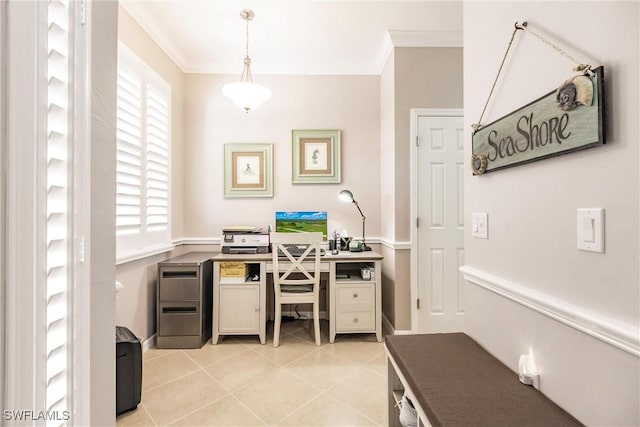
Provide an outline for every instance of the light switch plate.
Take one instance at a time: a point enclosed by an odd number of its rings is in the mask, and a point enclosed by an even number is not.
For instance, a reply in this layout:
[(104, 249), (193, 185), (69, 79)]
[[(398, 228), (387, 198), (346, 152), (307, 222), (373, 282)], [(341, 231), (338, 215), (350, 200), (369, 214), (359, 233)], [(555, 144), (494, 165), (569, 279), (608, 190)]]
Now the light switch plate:
[(488, 239), (488, 213), (480, 213), (476, 212), (472, 213), (471, 230), (472, 237), (480, 238), (484, 239)]
[(581, 250), (600, 253), (604, 253), (604, 208), (583, 208), (577, 210), (577, 248)]

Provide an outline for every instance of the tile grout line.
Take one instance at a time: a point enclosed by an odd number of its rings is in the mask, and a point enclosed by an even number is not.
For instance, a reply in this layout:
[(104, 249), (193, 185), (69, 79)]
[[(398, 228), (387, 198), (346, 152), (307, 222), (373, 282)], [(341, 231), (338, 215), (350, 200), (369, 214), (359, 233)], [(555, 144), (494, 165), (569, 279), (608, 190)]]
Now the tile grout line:
[(295, 413), (301, 410), (312, 402), (318, 399), (322, 396), (324, 392), (320, 390), (320, 393), (307, 401), (300, 406), (294, 409), (282, 418), (275, 423), (274, 422), (274, 426), (276, 426), (289, 417)]
[(231, 396), (231, 393), (227, 393), (222, 396), (207, 403), (195, 409), (190, 412), (179, 417), (164, 425), (168, 426), (177, 422), (191, 415), (196, 412), (200, 411), (208, 406), (213, 404), (227, 397)]
[(341, 401), (327, 393), (326, 394), (326, 391), (322, 393), (327, 397), (351, 409), (372, 423), (373, 425), (378, 426), (379, 424), (368, 416), (358, 409), (349, 404), (341, 402)]
[(181, 379), (198, 371), (202, 369), (203, 368), (197, 367), (198, 368), (194, 370), (181, 375), (165, 382), (156, 386), (152, 387), (148, 389), (143, 389), (142, 392), (143, 394), (148, 392), (153, 391), (161, 387), (169, 384), (177, 380)]
[(247, 405), (232, 392), (231, 395), (236, 401), (250, 413), (263, 423), (264, 426), (268, 426), (268, 423), (264, 420), (257, 414)]
[(245, 348), (237, 353), (227, 356), (213, 362), (208, 365), (202, 365), (196, 360), (191, 356), (188, 353), (184, 352), (184, 354), (200, 368), (204, 369), (205, 368), (212, 365), (232, 358), (251, 350), (248, 346), (243, 343), (239, 343)]

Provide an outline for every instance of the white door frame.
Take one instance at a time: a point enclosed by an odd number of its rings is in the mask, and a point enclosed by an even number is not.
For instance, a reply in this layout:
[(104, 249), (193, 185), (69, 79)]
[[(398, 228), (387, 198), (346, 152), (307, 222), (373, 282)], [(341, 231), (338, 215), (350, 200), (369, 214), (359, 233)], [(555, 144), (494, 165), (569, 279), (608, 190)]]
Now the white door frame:
[(417, 150), (418, 144), (418, 121), (419, 117), (464, 117), (464, 110), (460, 108), (444, 109), (420, 108), (414, 108), (410, 110), (410, 163), (411, 217), (411, 263), (410, 286), (411, 322), (411, 331), (415, 333), (419, 332), (419, 314), (417, 304), (419, 295), (417, 271), (418, 261), (417, 245), (418, 237), (418, 229), (417, 225), (418, 211), (418, 184), (417, 180), (418, 168), (417, 162), (418, 160)]

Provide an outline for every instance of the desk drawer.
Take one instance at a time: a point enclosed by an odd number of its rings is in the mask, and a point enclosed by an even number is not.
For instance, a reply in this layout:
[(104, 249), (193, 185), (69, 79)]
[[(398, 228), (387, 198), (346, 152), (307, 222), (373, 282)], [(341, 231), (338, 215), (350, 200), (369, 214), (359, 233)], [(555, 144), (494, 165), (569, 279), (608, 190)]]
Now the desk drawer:
[(339, 334), (341, 332), (362, 331), (371, 331), (375, 330), (374, 311), (357, 311), (355, 312), (340, 312), (336, 313), (336, 330)]
[(375, 293), (373, 285), (369, 284), (355, 284), (346, 286), (338, 285), (336, 288), (336, 303), (339, 312), (358, 311), (366, 311), (373, 310), (375, 301)]
[(198, 267), (168, 267), (160, 267), (159, 272), (159, 297), (160, 301), (194, 300), (196, 301), (200, 299), (200, 276)]

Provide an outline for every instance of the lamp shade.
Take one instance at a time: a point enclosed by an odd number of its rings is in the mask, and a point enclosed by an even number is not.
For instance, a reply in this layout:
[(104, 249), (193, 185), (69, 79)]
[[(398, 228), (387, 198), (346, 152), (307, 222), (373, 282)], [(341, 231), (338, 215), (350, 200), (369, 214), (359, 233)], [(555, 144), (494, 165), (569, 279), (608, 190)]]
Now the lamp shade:
[(240, 81), (225, 85), (222, 90), (223, 94), (230, 99), (239, 107), (243, 109), (248, 113), (249, 111), (259, 107), (262, 103), (271, 97), (271, 91), (264, 86), (252, 82)]
[(354, 199), (352, 192), (348, 190), (342, 190), (339, 194), (339, 199), (345, 202), (351, 203), (355, 200)]

